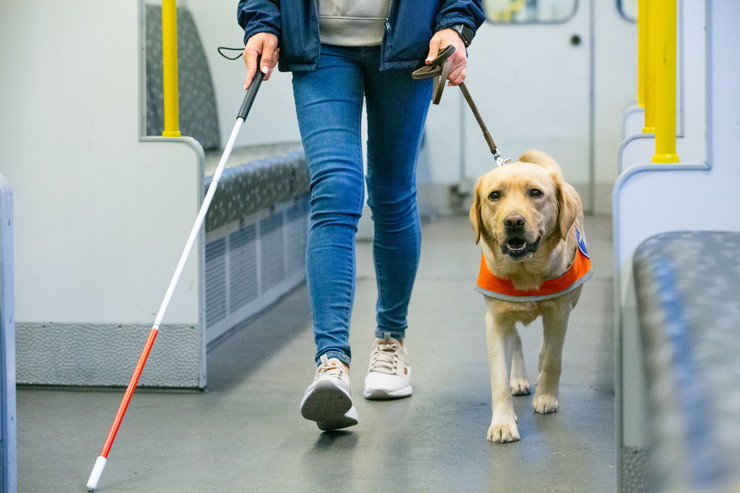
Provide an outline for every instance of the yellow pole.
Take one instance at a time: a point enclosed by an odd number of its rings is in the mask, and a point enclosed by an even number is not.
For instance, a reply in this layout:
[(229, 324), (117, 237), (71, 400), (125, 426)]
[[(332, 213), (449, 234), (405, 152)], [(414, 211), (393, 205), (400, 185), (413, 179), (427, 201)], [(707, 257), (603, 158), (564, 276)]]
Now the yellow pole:
[(659, 4), (659, 21), (656, 26), (660, 32), (660, 42), (657, 46), (657, 58), (659, 62), (656, 73), (655, 150), (652, 160), (655, 163), (672, 163), (680, 161), (676, 152), (676, 75), (677, 65), (676, 61), (677, 43), (677, 0), (661, 0)]
[(645, 34), (644, 39), (644, 73), (643, 77), (644, 85), (644, 133), (655, 133), (655, 127), (656, 85), (656, 73), (659, 63), (657, 57), (657, 48), (659, 41), (659, 27), (660, 23), (658, 5), (663, 0), (641, 0), (640, 3), (645, 4), (643, 8), (645, 13), (644, 17), (645, 21), (642, 29)]
[(179, 129), (178, 84), (177, 32), (176, 9), (176, 0), (162, 0), (162, 46), (163, 68), (163, 93), (164, 115), (164, 130), (162, 135), (166, 137), (178, 137), (182, 135)]
[(645, 108), (645, 76), (646, 54), (647, 18), (646, 14), (647, 0), (638, 0), (637, 28), (637, 103), (639, 108)]

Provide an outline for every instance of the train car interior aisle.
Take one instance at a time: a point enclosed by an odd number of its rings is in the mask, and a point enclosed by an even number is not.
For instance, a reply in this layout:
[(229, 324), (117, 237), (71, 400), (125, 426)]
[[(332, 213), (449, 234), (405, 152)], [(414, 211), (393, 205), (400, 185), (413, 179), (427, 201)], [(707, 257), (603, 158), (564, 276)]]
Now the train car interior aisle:
[[(583, 201), (585, 241), (593, 270), (570, 317), (564, 345), (558, 411), (541, 415), (532, 409), (543, 328), (541, 318), (519, 329), (532, 394), (512, 397), (521, 440), (500, 444), (488, 439), (493, 401), (489, 365), (483, 296), (476, 288), (482, 254), (469, 215), (478, 179), (497, 165), (462, 90), (447, 86), (440, 104), (431, 104), (422, 137), (416, 176), (422, 235), (421, 258), (409, 309), (407, 338), (414, 394), (385, 402), (362, 397), (375, 332), (377, 288), (370, 207), (365, 203), (356, 238), (356, 285), (351, 321), (351, 380), (359, 424), (328, 432), (301, 416), (301, 398), (316, 373), (313, 323), (306, 283), (306, 254), (312, 209), (309, 172), (297, 120), (291, 74), (276, 71), (261, 86), (244, 120), (234, 117), (253, 91), (242, 91), (244, 32), (237, 22), (237, 0), (3, 1), (0, 7), (0, 189), (0, 493), (134, 492), (563, 493), (740, 493), (740, 263), (740, 169), (736, 145), (740, 140), (740, 1), (725, 0), (480, 0), (486, 17), (469, 47), (466, 85), (503, 158), (516, 159), (532, 148), (552, 156)], [(558, 215), (568, 210), (568, 187), (529, 186), (520, 203), (534, 202), (546, 190), (559, 191)], [(539, 293), (588, 264), (569, 229), (575, 267), (556, 279), (544, 276)], [(499, 249), (522, 252), (540, 242), (516, 239)], [(524, 163), (496, 168), (502, 174), (524, 167), (542, 175), (541, 168)], [(382, 40), (393, 39), (394, 17), (389, 14)], [(500, 413), (508, 430), (515, 429), (510, 411)], [(502, 198), (493, 191), (484, 193), (492, 203)]]
[[(479, 491), (615, 491), (615, 459), (613, 365), (609, 217), (588, 217), (589, 247), (597, 272), (574, 312), (565, 347), (560, 412), (550, 415), (537, 415), (531, 410), (532, 395), (515, 398), (522, 442), (497, 446), (485, 440), (491, 412), (482, 297), (473, 288), (480, 258), (467, 217), (444, 217), (425, 225), (421, 267), (411, 307), (408, 343), (412, 363), (414, 392), (411, 397), (393, 401), (370, 401), (362, 398), (362, 384), (369, 357), (376, 290), (369, 242), (358, 243), (358, 281), (351, 335), (353, 351), (352, 379), (359, 420), (358, 426), (326, 433), (299, 415), (298, 404), (313, 371), (313, 342), (305, 288), (301, 285), (244, 329), (221, 341), (210, 353), (206, 393), (168, 393), (139, 391), (131, 405), (100, 486), (99, 491), (358, 491), (409, 491), (430, 492)], [(19, 395), (19, 442), (20, 481), (31, 491), (79, 491), (101, 436), (92, 430), (104, 430), (121, 396), (116, 392), (74, 392), (55, 390), (22, 390)], [(531, 375), (535, 373), (541, 326), (537, 323), (521, 331)], [(35, 456), (44, 451), (46, 466), (40, 470), (31, 466)]]

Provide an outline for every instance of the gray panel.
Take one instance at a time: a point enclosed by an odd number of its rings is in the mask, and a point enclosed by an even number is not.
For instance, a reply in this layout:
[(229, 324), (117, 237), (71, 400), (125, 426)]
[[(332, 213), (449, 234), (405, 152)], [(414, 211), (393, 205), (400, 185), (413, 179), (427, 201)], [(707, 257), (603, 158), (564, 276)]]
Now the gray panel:
[[(30, 323), (18, 323), (16, 327), (17, 367), (17, 380), (19, 384), (32, 384), (70, 386), (127, 386), (151, 328), (143, 325)], [(138, 385), (146, 387), (200, 388), (200, 335), (197, 327), (188, 325), (169, 325), (165, 323), (161, 328)]]

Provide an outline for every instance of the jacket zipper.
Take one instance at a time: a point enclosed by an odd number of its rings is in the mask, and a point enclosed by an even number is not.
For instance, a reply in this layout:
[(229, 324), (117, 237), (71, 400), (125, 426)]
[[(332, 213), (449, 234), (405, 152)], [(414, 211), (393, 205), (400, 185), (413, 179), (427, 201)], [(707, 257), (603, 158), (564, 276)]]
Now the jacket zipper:
[(391, 15), (393, 6), (393, 0), (389, 0), (389, 4), (388, 13), (387, 17), (384, 20), (386, 35), (388, 35), (391, 33), (391, 29), (389, 19)]
[(381, 41), (380, 64), (380, 71), (385, 69), (385, 55), (387, 40), (388, 37), (391, 33), (391, 28), (389, 19), (393, 11), (393, 0), (389, 0), (389, 5), (388, 14), (384, 21), (386, 33), (383, 40)]

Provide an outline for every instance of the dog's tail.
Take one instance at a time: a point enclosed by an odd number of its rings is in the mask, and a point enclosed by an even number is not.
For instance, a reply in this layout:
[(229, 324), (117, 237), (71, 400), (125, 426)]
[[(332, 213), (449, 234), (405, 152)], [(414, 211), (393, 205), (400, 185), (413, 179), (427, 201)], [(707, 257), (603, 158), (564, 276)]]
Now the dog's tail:
[(519, 161), (524, 162), (538, 164), (552, 171), (563, 174), (559, 165), (550, 155), (538, 150), (527, 150), (519, 159)]

